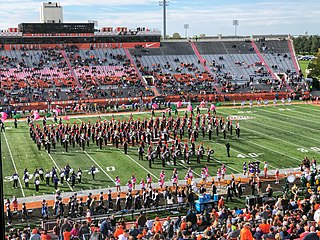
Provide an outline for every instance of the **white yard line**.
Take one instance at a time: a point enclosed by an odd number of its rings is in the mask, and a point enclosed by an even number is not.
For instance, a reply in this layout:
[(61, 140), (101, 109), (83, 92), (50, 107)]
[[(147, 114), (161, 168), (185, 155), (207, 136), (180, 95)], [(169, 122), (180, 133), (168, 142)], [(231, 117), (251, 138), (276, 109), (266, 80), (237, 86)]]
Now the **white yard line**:
[[(4, 137), (6, 142), (6, 144), (8, 148), (9, 154), (11, 158), (14, 168), (16, 173), (19, 174), (17, 168), (13, 157), (12, 154), (11, 150), (8, 143), (8, 140), (7, 140), (5, 132), (3, 132)], [(19, 176), (18, 180), (22, 193), (23, 197), (25, 197), (25, 193), (22, 186), (21, 181)]]
[[(224, 164), (226, 167), (236, 172), (241, 173), (241, 172), (231, 167), (226, 164)], [(218, 160), (217, 160), (214, 158), (212, 159), (218, 163), (223, 164), (223, 163)], [(188, 169), (189, 168), (183, 165), (184, 164), (179, 163), (180, 165)], [(150, 113), (143, 113), (144, 115), (148, 115), (149, 117)], [(202, 176), (198, 174), (193, 171), (196, 175), (200, 176)], [(218, 143), (216, 143), (222, 145), (224, 144)]]
[(240, 171), (233, 168), (227, 165), (227, 164), (220, 161), (213, 157), (213, 159), (217, 162), (221, 164), (223, 164), (228, 168), (232, 170), (233, 170), (238, 173), (243, 173), (241, 172)]
[(307, 119), (301, 118), (294, 116), (290, 115), (290, 116), (282, 114), (278, 112), (274, 111), (270, 111), (265, 109), (260, 109), (263, 111), (268, 112), (272, 114), (283, 116), (289, 118), (291, 118), (298, 119), (298, 120), (310, 122), (315, 124), (319, 124), (319, 122), (312, 121)]
[[(151, 172), (149, 171), (139, 163), (132, 158), (131, 156), (127, 155), (125, 155), (129, 158), (143, 169), (158, 180), (160, 178), (155, 177), (157, 176), (155, 175)], [(105, 173), (114, 183), (116, 182), (112, 179), (111, 179), (109, 175), (105, 172)], [(87, 152), (85, 152), (87, 155), (89, 157), (95, 162), (91, 157), (92, 156), (89, 156)], [(100, 166), (96, 163), (102, 170), (103, 171), (104, 171)], [(77, 120), (81, 121), (82, 122), (78, 117)], [(119, 148), (118, 150), (121, 152), (122, 152)]]
[[(91, 158), (89, 159), (97, 165), (95, 166), (98, 166), (105, 175), (114, 183), (116, 183), (114, 179), (98, 164), (86, 151), (82, 151), (88, 156), (86, 157)], [(81, 121), (78, 117), (74, 118), (76, 119), (80, 122), (82, 123), (82, 119)], [(79, 147), (81, 148), (80, 145)]]
[[(51, 154), (48, 153), (49, 156), (52, 161), (58, 170), (60, 171), (61, 169), (57, 164), (56, 162), (51, 155)], [(68, 182), (67, 180), (66, 182), (67, 184), (71, 190), (72, 192), (73, 190), (73, 189), (69, 183)]]
[[(243, 129), (247, 129), (245, 130), (250, 131), (266, 137), (266, 138), (270, 138), (278, 140), (282, 142), (288, 143), (289, 144), (293, 146), (296, 146), (300, 148), (305, 148), (305, 147), (295, 144), (291, 142), (289, 142), (285, 140), (275, 137), (262, 133), (256, 131), (251, 129), (246, 128), (242, 126), (241, 128)], [(320, 152), (315, 151), (311, 149), (309, 150), (318, 154), (320, 154)]]
[(85, 150), (84, 152), (92, 161), (93, 162), (97, 165), (106, 176), (114, 183), (116, 183), (112, 177), (111, 179), (111, 176), (97, 163)]
[[(296, 108), (296, 104), (294, 107), (295, 108), (289, 108), (292, 110), (289, 112), (293, 113), (303, 115), (309, 116), (315, 118), (316, 116), (308, 111), (308, 110), (313, 111), (313, 110), (306, 108)], [(304, 110), (306, 111), (303, 111)]]
[[(306, 104), (306, 105), (295, 105), (295, 108), (297, 106), (299, 109), (299, 106), (301, 110), (302, 109), (313, 111), (320, 112), (320, 107), (318, 107), (314, 105)], [(303, 106), (309, 106), (314, 107), (312, 109), (306, 108)]]
[[(217, 162), (221, 164), (224, 164), (226, 167), (231, 169), (235, 171), (236, 172), (241, 173), (243, 172), (239, 172), (241, 171), (235, 169), (220, 161), (213, 157), (213, 159)], [(230, 148), (231, 151), (234, 151), (240, 154), (244, 154), (242, 153), (241, 152), (234, 149)], [(221, 143), (216, 142), (216, 144), (217, 144), (221, 145), (225, 147), (225, 145)], [(256, 160), (256, 159), (249, 156), (249, 158), (251, 158), (255, 160)]]
[[(285, 156), (294, 160), (298, 160), (296, 161), (301, 162), (301, 160), (297, 158), (292, 157), (285, 154), (269, 148), (259, 144), (255, 143), (251, 141), (246, 141), (249, 142), (260, 147), (268, 150), (272, 152), (275, 152), (281, 155)], [(275, 169), (277, 169), (276, 167)], [(270, 164), (269, 165), (270, 167)]]
[[(230, 149), (237, 152), (240, 154), (242, 154), (248, 156), (248, 158), (250, 158), (256, 161), (257, 160), (259, 160), (259, 157), (254, 158), (249, 156), (250, 155), (244, 154), (234, 149)], [(278, 169), (276, 167), (268, 163), (269, 166), (274, 169)], [(259, 145), (254, 143), (250, 141), (246, 141), (252, 143), (259, 146)], [(242, 139), (241, 137), (240, 139)]]
[[(258, 122), (254, 122), (254, 124), (258, 124), (269, 127), (275, 129), (283, 131), (291, 134), (298, 135), (299, 137), (306, 138), (311, 140), (320, 142), (320, 139), (317, 139), (309, 137), (304, 134), (300, 134), (293, 132), (280, 128), (268, 125)], [(272, 118), (260, 115), (257, 115), (257, 116), (268, 119), (272, 119)], [(287, 123), (287, 122), (280, 120), (281, 121)], [(279, 121), (278, 119), (277, 121)]]
[[(131, 157), (130, 155), (125, 154), (123, 154), (129, 158), (139, 166), (147, 172), (158, 180), (159, 180), (159, 178), (143, 166), (138, 162)], [(119, 149), (118, 150), (123, 153), (125, 153)]]
[[(258, 132), (254, 130), (250, 129), (247, 128), (242, 126), (241, 128), (246, 129), (252, 132), (254, 132), (260, 135), (267, 136), (265, 137), (276, 139), (281, 141), (284, 142), (288, 143), (288, 144), (296, 146), (300, 148), (305, 148), (303, 147), (298, 145), (287, 141), (279, 138), (264, 134), (265, 133)], [(293, 132), (288, 131), (280, 129), (280, 130), (292, 133), (297, 135), (299, 135)], [(320, 152), (315, 151), (311, 149), (309, 150), (312, 151), (316, 153), (320, 154)], [(259, 123), (254, 122), (256, 123), (254, 124), (258, 124), (262, 125), (267, 126), (267, 125)], [(273, 129), (278, 129), (280, 128), (272, 127), (268, 125), (268, 127), (275, 128)], [(257, 114), (256, 114), (254, 115), (261, 116)], [(314, 139), (315, 140), (319, 141), (320, 140)], [(296, 159), (292, 157), (290, 157), (293, 159)], [(266, 118), (265, 115), (264, 117)], [(281, 119), (280, 121), (282, 121)], [(285, 122), (284, 120), (283, 122)], [(289, 157), (288, 155), (287, 157)]]
[[(284, 121), (286, 120), (276, 119), (276, 120), (273, 118), (268, 116), (260, 115), (257, 113), (250, 113), (253, 115), (267, 119), (270, 119), (274, 121), (281, 122), (285, 123), (285, 124), (294, 126), (300, 128), (306, 129), (310, 131), (315, 131), (320, 132), (320, 130), (314, 129), (309, 128), (311, 127), (306, 127), (302, 125), (298, 125), (290, 122)], [(220, 112), (222, 112), (228, 115), (233, 114), (231, 113), (225, 112), (228, 111), (228, 110), (225, 111), (223, 110)], [(316, 140), (313, 138), (307, 137), (305, 136), (301, 136), (307, 138), (314, 140)], [(320, 142), (320, 140), (316, 139), (318, 142), (319, 140)], [(285, 130), (284, 130), (282, 131), (287, 131)], [(289, 117), (288, 115), (287, 117)], [(301, 120), (303, 120), (302, 118)]]

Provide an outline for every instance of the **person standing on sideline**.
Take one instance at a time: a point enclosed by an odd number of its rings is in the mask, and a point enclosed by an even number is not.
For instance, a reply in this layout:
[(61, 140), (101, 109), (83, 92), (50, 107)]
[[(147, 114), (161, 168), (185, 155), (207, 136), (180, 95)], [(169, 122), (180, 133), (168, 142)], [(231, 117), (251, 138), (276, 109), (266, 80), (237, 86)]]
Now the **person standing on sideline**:
[(268, 178), (268, 165), (266, 161), (264, 163), (264, 177), (267, 178)]

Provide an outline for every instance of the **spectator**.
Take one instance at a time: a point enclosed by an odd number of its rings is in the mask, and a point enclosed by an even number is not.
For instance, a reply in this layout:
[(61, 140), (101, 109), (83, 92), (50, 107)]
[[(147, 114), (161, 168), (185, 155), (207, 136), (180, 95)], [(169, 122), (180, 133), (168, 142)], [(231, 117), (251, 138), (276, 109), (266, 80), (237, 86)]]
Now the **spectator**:
[(79, 231), (79, 237), (82, 238), (84, 234), (85, 235), (86, 235), (90, 233), (90, 229), (86, 221), (83, 221)]
[(72, 229), (72, 227), (67, 218), (66, 217), (63, 221), (63, 224), (62, 224), (60, 229), (61, 235), (64, 235), (65, 230), (67, 230), (67, 232), (70, 232)]
[(41, 235), (41, 240), (51, 240), (52, 239), (51, 236), (47, 233), (47, 229), (46, 231), (45, 229)]
[(37, 229), (33, 229), (32, 232), (31, 237), (30, 235), (30, 240), (41, 240), (41, 238), (40, 234), (39, 234)]
[(71, 232), (66, 228), (64, 228), (63, 233), (63, 240), (71, 240)]
[(118, 240), (127, 240), (129, 236), (128, 230), (124, 230), (123, 233), (118, 236)]
[(79, 224), (77, 223), (75, 223), (70, 233), (71, 233), (71, 237), (74, 238), (78, 238), (79, 236)]
[(253, 236), (252, 235), (250, 227), (250, 223), (246, 223), (242, 229), (241, 228), (240, 235), (240, 240), (254, 240)]

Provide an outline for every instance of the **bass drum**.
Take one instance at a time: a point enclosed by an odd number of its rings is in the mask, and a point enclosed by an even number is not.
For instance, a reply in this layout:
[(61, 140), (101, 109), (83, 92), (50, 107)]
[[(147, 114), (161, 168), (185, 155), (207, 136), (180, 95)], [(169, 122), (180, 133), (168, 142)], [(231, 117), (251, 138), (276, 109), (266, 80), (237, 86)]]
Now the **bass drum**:
[(293, 183), (296, 179), (296, 177), (295, 176), (291, 174), (292, 175), (289, 175), (287, 179), (289, 183)]
[(198, 193), (199, 190), (198, 189), (196, 182), (192, 181), (191, 183), (191, 187), (194, 193)]

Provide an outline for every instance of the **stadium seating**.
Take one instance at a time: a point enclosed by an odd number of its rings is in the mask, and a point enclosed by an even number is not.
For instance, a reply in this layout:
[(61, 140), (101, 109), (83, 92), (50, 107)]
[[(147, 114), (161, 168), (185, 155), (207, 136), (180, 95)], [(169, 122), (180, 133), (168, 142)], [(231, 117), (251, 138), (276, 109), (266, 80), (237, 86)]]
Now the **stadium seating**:
[(260, 51), (268, 64), (276, 73), (296, 73), (293, 62), (291, 58), (287, 40), (273, 40), (265, 41), (259, 40), (261, 41), (256, 41), (257, 46), (258, 46)]
[[(24, 49), (0, 50), (0, 77), (2, 94), (19, 96), (14, 101), (40, 100), (30, 89), (37, 89), (41, 94), (40, 99), (45, 99), (49, 97), (53, 99), (71, 99), (83, 97), (91, 97), (102, 98), (152, 96), (156, 94), (167, 95), (201, 94), (216, 93), (242, 93), (255, 92), (288, 91), (288, 81), (291, 86), (297, 85), (297, 89), (300, 89), (299, 79), (287, 40), (266, 40), (262, 38), (255, 41), (257, 48), (251, 40), (215, 39), (210, 41), (180, 42), (165, 41), (161, 43), (161, 47), (146, 49), (139, 47), (128, 50), (121, 48), (101, 48), (79, 49), (73, 46), (66, 46), (64, 50), (54, 49)], [(80, 88), (87, 90), (81, 92)]]

